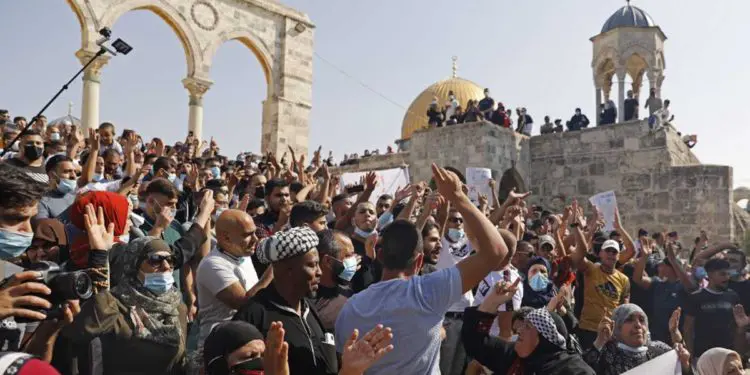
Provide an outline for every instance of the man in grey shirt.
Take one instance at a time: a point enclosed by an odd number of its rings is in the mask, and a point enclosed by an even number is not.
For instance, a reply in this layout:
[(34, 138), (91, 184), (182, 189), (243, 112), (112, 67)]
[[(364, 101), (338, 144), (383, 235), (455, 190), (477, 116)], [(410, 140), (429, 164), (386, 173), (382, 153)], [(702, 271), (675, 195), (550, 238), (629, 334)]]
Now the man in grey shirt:
[(362, 332), (367, 332), (378, 324), (392, 328), (394, 351), (387, 354), (365, 373), (369, 374), (439, 374), (440, 331), (444, 317), (449, 307), (475, 286), (491, 271), (507, 257), (511, 257), (515, 245), (513, 236), (507, 231), (499, 232), (489, 220), (476, 208), (462, 191), (462, 184), (455, 174), (433, 165), (434, 180), (440, 193), (463, 215), (466, 229), (475, 240), (476, 255), (470, 256), (452, 267), (442, 269), (424, 276), (417, 276), (424, 261), (420, 233), (411, 222), (400, 220), (393, 222), (382, 233), (382, 247), (377, 258), (383, 265), (383, 279), (350, 298), (341, 311), (336, 322), (336, 339), (337, 351), (341, 353), (349, 335), (355, 328)]
[(56, 155), (49, 159), (44, 167), (49, 179), (50, 190), (43, 196), (38, 205), (38, 214), (34, 217), (37, 219), (58, 218), (63, 222), (67, 222), (67, 218), (60, 217), (73, 203), (76, 198), (76, 192), (78, 188), (78, 180), (76, 179), (75, 166), (70, 158), (64, 155)]

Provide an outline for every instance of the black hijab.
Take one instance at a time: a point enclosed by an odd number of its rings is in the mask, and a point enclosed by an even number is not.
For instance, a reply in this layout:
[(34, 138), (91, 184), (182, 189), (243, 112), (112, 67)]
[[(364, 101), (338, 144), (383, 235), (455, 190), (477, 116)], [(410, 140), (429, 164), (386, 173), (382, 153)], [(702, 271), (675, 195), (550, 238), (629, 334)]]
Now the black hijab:
[[(568, 345), (569, 335), (562, 318), (557, 313), (548, 313), (554, 323), (554, 329), (565, 339), (563, 344), (558, 343), (554, 343), (543, 334), (543, 329), (532, 322), (539, 332), (539, 343), (533, 352), (526, 358), (522, 359), (523, 366), (526, 374), (547, 375), (595, 375), (594, 371), (582, 358), (579, 354), (574, 353), (567, 349)], [(554, 336), (547, 335), (554, 340)]]
[(544, 257), (534, 257), (529, 262), (524, 272), (526, 274), (523, 283), (523, 296), (522, 305), (534, 308), (541, 308), (546, 307), (549, 302), (557, 293), (557, 291), (551, 279), (545, 289), (540, 291), (534, 291), (531, 287), (528, 272), (533, 265), (540, 264), (544, 265), (547, 270), (548, 280), (551, 276), (551, 272), (552, 272), (550, 264)]

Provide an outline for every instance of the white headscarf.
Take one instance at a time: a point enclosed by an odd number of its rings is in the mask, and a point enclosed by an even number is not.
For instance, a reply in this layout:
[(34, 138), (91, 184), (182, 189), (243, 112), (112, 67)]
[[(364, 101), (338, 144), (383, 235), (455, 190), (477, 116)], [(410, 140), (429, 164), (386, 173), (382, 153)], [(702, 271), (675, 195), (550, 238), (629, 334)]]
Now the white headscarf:
[(727, 362), (734, 359), (740, 359), (740, 356), (734, 351), (727, 349), (716, 347), (705, 351), (697, 361), (697, 366), (698, 374), (703, 375), (724, 375), (724, 368)]

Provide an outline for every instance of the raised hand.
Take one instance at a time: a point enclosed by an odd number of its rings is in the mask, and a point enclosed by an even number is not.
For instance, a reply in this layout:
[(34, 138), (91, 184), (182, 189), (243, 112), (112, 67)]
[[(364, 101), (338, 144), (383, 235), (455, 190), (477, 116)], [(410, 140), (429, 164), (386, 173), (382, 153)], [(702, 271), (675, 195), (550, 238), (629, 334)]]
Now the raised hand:
[(488, 186), (494, 191), (495, 187), (496, 187), (496, 183), (494, 179), (490, 179), (488, 182)]
[(396, 204), (399, 203), (410, 196), (411, 194), (411, 184), (407, 184), (406, 186), (402, 188), (398, 188), (394, 195), (394, 200)]
[(100, 206), (96, 212), (92, 204), (87, 204), (85, 208), (84, 219), (85, 228), (88, 235), (90, 248), (93, 249), (106, 251), (110, 250), (114, 243), (114, 223), (106, 224), (104, 217), (103, 208)]
[(34, 309), (48, 309), (52, 307), (51, 303), (45, 299), (35, 295), (51, 295), (51, 290), (45, 285), (36, 281), (40, 276), (39, 272), (35, 271), (24, 271), (11, 276), (0, 288), (0, 319), (4, 319), (8, 317), (19, 317), (36, 320), (44, 320), (47, 315)]
[(739, 328), (744, 328), (750, 325), (750, 318), (746, 314), (743, 305), (738, 304), (733, 307), (733, 314), (736, 325)]
[(90, 128), (89, 131), (89, 146), (91, 150), (91, 155), (97, 155), (100, 150), (101, 145), (100, 144), (100, 138), (98, 133), (96, 129)]
[(215, 203), (213, 191), (209, 189), (204, 192), (202, 198), (200, 202), (200, 207), (199, 209), (203, 212), (213, 212), (213, 211), (215, 207)]
[[(668, 324), (670, 334), (671, 333), (675, 333), (679, 332), (679, 325), (681, 314), (681, 308), (677, 307), (673, 312), (670, 318)], [(743, 312), (744, 314), (744, 309)]]
[(611, 339), (613, 335), (613, 328), (614, 324), (612, 320), (605, 316), (600, 322), (598, 326), (598, 331), (597, 329), (598, 334), (594, 344), (595, 347), (600, 348), (604, 346)]
[(155, 221), (154, 227), (166, 229), (174, 219), (171, 208), (167, 207), (162, 207), (160, 211), (157, 214), (156, 223)]
[(366, 190), (370, 191), (374, 190), (377, 184), (377, 174), (374, 172), (368, 172), (365, 176), (365, 186)]
[(466, 195), (463, 191), (463, 185), (457, 175), (440, 167), (433, 163), (432, 165), (433, 179), (439, 193), (444, 197), (450, 201), (454, 200)]
[(132, 152), (136, 149), (138, 142), (138, 138), (136, 133), (134, 132), (130, 132), (126, 137), (125, 148), (125, 152), (127, 153)]
[(342, 363), (341, 374), (362, 374), (375, 362), (394, 349), (391, 343), (393, 336), (392, 332), (390, 328), (384, 328), (382, 325), (378, 325), (358, 340), (359, 333), (356, 328), (344, 346), (344, 351), (342, 355)]
[(481, 194), (478, 194), (478, 201), (479, 205), (483, 207), (487, 206), (488, 202), (488, 198), (487, 195), (483, 194), (479, 193)]
[(642, 240), (641, 238), (641, 250), (643, 253), (642, 257), (647, 257), (651, 255), (653, 251), (653, 245), (652, 240), (647, 238), (643, 238)]
[(513, 188), (509, 194), (508, 199), (520, 200), (518, 201), (523, 200), (527, 198), (527, 197), (531, 195), (531, 191), (528, 191), (524, 193), (517, 193), (515, 188)]
[(689, 369), (690, 367), (690, 354), (683, 344), (679, 343), (677, 343), (674, 347), (680, 361), (681, 365), (683, 369)]
[(517, 278), (513, 284), (504, 281), (498, 282), (494, 285), (492, 290), (485, 297), (479, 308), (480, 311), (491, 313), (495, 313), (500, 305), (504, 304), (511, 300), (516, 292), (521, 279)]
[(288, 343), (284, 341), (285, 331), (281, 322), (272, 322), (266, 337), (266, 348), (263, 357), (263, 363), (264, 371), (271, 375), (289, 375), (288, 354)]
[(372, 260), (376, 259), (376, 253), (375, 251), (376, 245), (378, 241), (378, 236), (377, 232), (374, 232), (366, 239), (365, 244), (366, 255)]
[(238, 204), (237, 209), (242, 211), (245, 212), (247, 211), (248, 206), (250, 202), (250, 194), (245, 194)]

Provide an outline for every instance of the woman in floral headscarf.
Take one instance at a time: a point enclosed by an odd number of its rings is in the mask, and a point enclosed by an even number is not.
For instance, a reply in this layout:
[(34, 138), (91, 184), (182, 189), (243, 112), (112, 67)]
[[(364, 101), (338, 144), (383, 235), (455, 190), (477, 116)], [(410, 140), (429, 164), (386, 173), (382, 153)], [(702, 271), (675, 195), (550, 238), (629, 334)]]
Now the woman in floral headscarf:
[[(614, 310), (611, 319), (605, 317), (599, 325), (599, 334), (594, 343), (594, 347), (585, 352), (583, 357), (586, 361), (599, 375), (619, 375), (648, 361), (672, 350), (670, 346), (660, 341), (651, 341), (648, 329), (648, 318), (644, 311), (637, 305), (628, 303), (621, 305)], [(684, 347), (679, 343), (674, 346), (682, 365), (683, 373), (691, 373), (690, 366), (690, 355)]]
[[(67, 333), (79, 347), (79, 371), (81, 375), (95, 374), (132, 375), (136, 374), (157, 375), (183, 374), (185, 366), (187, 312), (180, 293), (174, 285), (173, 272), (175, 264), (175, 255), (169, 245), (159, 238), (144, 237), (135, 240), (120, 250), (119, 260), (123, 263), (123, 277), (113, 289), (108, 289), (106, 272), (90, 273), (95, 286), (95, 295), (81, 306), (81, 312)], [(102, 209), (95, 215), (93, 205), (86, 206), (85, 225), (89, 239), (88, 265), (99, 270), (107, 270), (108, 254), (114, 241), (114, 224), (107, 225)]]
[(127, 244), (130, 225), (129, 215), (131, 210), (128, 199), (121, 195), (112, 192), (98, 191), (90, 192), (78, 197), (70, 209), (70, 221), (80, 233), (73, 237), (70, 258), (75, 268), (82, 269), (87, 268), (90, 248), (89, 241), (85, 225), (86, 221), (84, 216), (86, 212), (86, 206), (90, 204), (94, 207), (95, 212), (101, 208), (106, 226), (113, 225), (114, 242)]

